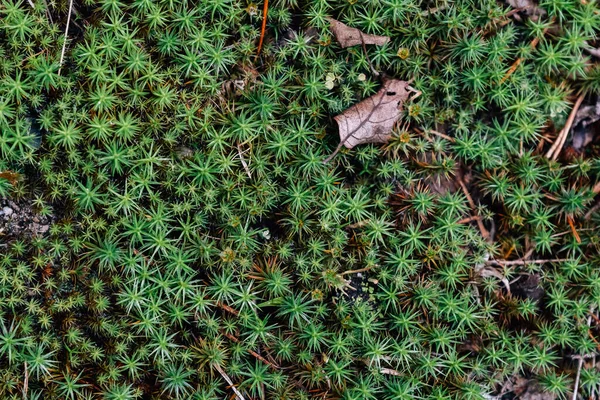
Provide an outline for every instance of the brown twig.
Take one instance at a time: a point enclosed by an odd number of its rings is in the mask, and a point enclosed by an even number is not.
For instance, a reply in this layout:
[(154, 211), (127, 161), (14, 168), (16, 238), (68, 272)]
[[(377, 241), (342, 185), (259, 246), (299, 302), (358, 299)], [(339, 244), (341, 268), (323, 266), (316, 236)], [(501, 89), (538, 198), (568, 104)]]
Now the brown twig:
[(372, 73), (377, 77), (379, 77), (380, 73), (375, 69), (371, 61), (367, 51), (365, 41), (363, 35), (363, 34), (360, 30), (359, 32), (362, 44), (362, 48), (370, 68)]
[(513, 19), (511, 19), (514, 15), (518, 13), (526, 10), (532, 8), (532, 6), (523, 6), (525, 7), (520, 7), (512, 10), (503, 15), (492, 20), (488, 24), (489, 28), (483, 31), (483, 35), (488, 35), (494, 32), (499, 28), (501, 28), (513, 22)]
[(588, 335), (592, 341), (596, 344), (597, 349), (600, 350), (600, 343), (593, 335), (591, 331), (592, 330), (588, 330)]
[(219, 302), (217, 302), (216, 305), (220, 308), (236, 316), (240, 315), (239, 314), (239, 312), (233, 308), (223, 303)]
[(577, 243), (581, 243), (581, 239), (575, 227), (572, 217), (568, 216), (567, 219), (569, 225), (573, 234), (577, 242)]
[[(248, 348), (247, 352), (259, 360), (270, 366), (271, 368), (276, 369), (281, 368), (275, 364), (270, 362), (260, 355), (254, 351)], [(236, 316), (239, 316), (239, 311), (227, 305), (217, 301), (216, 305), (222, 309)], [(233, 335), (226, 332), (222, 332), (223, 335), (232, 341), (236, 343), (240, 341), (238, 338)]]
[[(467, 189), (466, 186), (460, 177), (457, 177), (457, 181), (461, 187), (461, 188), (467, 199), (471, 208), (475, 213), (477, 208), (475, 203)], [(489, 232), (485, 227), (481, 219), (477, 219), (477, 224), (482, 235), (485, 240), (487, 240), (491, 237)]]
[(257, 51), (257, 56), (260, 55), (265, 35), (268, 11), (269, 0), (264, 0), (263, 11), (263, 17), (260, 36), (259, 43)]
[(468, 223), (481, 219), (481, 216), (472, 216), (470, 217), (464, 218), (458, 221), (458, 224), (463, 224)]
[[(524, 61), (524, 57), (519, 57), (511, 66), (502, 79), (501, 78), (500, 84), (502, 84), (516, 71), (520, 64)], [(537, 46), (539, 42), (541, 37), (535, 37), (532, 41), (530, 45), (531, 49), (534, 50)], [(542, 36), (545, 35), (549, 28), (550, 27), (546, 27), (543, 31)]]
[(581, 94), (577, 99), (563, 129), (560, 132), (551, 148), (548, 151), (544, 157), (554, 160), (556, 160), (562, 149), (575, 118), (577, 113), (584, 99), (584, 94)]
[[(248, 353), (250, 354), (260, 361), (264, 363), (273, 369), (279, 369), (281, 368), (277, 365), (269, 361), (263, 357), (261, 355), (250, 349), (247, 349)], [(222, 334), (232, 341), (236, 343), (238, 343), (240, 340), (236, 337), (228, 333), (224, 332)]]
[(424, 132), (433, 134), (447, 140), (451, 142), (455, 142), (455, 139), (447, 135), (437, 131), (433, 130), (427, 130)]
[(536, 260), (490, 260), (489, 263), (495, 263), (504, 266), (516, 265), (537, 264), (552, 263), (570, 261), (570, 259), (540, 259)]
[(455, 139), (443, 133), (433, 130), (426, 130), (422, 131), (418, 128), (414, 128), (415, 131), (420, 134), (424, 136), (427, 140), (431, 141), (431, 139), (427, 138), (426, 134), (432, 134), (454, 143)]

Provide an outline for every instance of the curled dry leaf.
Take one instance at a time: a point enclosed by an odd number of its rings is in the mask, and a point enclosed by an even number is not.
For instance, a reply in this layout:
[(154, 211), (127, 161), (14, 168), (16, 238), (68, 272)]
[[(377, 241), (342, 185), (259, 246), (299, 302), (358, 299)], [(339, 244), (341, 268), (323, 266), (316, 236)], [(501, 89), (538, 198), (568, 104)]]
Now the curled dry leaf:
[(333, 158), (343, 146), (350, 149), (359, 144), (374, 143), (385, 143), (390, 140), (394, 126), (400, 117), (402, 104), (408, 99), (411, 89), (407, 81), (393, 79), (384, 81), (383, 87), (374, 95), (349, 108), (335, 118), (339, 128), (340, 143), (333, 154), (324, 161), (327, 162)]
[(328, 18), (332, 29), (336, 39), (343, 48), (364, 44), (383, 45), (387, 43), (390, 39), (390, 37), (373, 35), (364, 33), (358, 29), (350, 27), (332, 18)]
[(573, 123), (572, 146), (575, 150), (579, 151), (593, 141), (600, 130), (600, 127), (598, 123), (600, 120), (600, 98), (597, 98), (595, 104), (588, 104), (581, 106), (577, 112)]
[[(523, 12), (529, 18), (534, 22), (538, 20), (541, 16), (545, 16), (546, 12), (543, 8), (539, 7), (538, 2), (531, 0), (507, 0), (506, 2), (515, 10), (519, 10)], [(514, 18), (518, 21), (521, 21), (519, 14), (514, 14)]]

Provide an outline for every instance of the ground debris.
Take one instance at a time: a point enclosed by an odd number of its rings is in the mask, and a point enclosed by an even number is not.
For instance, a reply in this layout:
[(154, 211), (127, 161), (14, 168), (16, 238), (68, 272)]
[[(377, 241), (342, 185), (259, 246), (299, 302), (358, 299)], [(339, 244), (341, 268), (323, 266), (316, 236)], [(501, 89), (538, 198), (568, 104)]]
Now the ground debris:
[(511, 284), (512, 292), (515, 296), (524, 299), (530, 299), (537, 302), (541, 300), (544, 295), (544, 290), (541, 284), (541, 276), (537, 273), (532, 274), (522, 275), (516, 280)]
[(572, 137), (572, 148), (575, 150), (580, 151), (592, 142), (593, 142), (600, 130), (600, 103), (600, 96), (595, 101), (581, 106), (577, 113), (573, 124)]
[(337, 154), (342, 146), (351, 149), (358, 144), (377, 143), (386, 143), (391, 139), (394, 126), (400, 117), (403, 103), (408, 99), (410, 92), (409, 82), (395, 79), (385, 80), (382, 88), (374, 95), (349, 108), (335, 118), (339, 128), (340, 143), (333, 154), (324, 161), (327, 162)]
[(390, 41), (390, 37), (374, 35), (364, 33), (358, 29), (350, 27), (332, 18), (328, 18), (330, 24), (336, 39), (343, 49), (344, 48), (363, 44), (368, 45), (383, 45)]
[(557, 398), (554, 394), (544, 391), (539, 382), (534, 379), (528, 379), (520, 375), (514, 375), (516, 376), (509, 377), (502, 387), (497, 395), (491, 396), (488, 398), (496, 400), (511, 400), (515, 399), (522, 400), (554, 400)]
[[(535, 1), (531, 0), (507, 0), (507, 3), (516, 10), (521, 10), (523, 14), (531, 20), (535, 22), (541, 17), (547, 14), (545, 10), (540, 7)], [(517, 13), (518, 14), (514, 14), (514, 18), (518, 21), (522, 20), (521, 16)]]
[(30, 201), (21, 201), (17, 202), (9, 200), (0, 200), (0, 236), (7, 238), (15, 238), (24, 235), (43, 235), (48, 231), (52, 220), (52, 216), (41, 216), (36, 214)]

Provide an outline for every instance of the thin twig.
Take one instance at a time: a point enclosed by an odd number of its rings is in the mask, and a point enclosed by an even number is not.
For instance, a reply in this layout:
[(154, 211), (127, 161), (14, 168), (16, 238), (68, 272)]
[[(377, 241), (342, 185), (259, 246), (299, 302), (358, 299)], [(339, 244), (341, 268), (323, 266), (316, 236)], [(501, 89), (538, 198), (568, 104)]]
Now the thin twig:
[(539, 259), (537, 260), (490, 260), (489, 263), (494, 264), (498, 264), (503, 266), (518, 265), (536, 264), (553, 263), (571, 261), (571, 259)]
[(584, 220), (586, 220), (586, 221), (590, 219), (594, 213), (600, 209), (600, 202), (596, 204), (584, 215)]
[(556, 160), (562, 149), (575, 118), (578, 111), (584, 99), (584, 94), (581, 94), (577, 99), (563, 129), (560, 132), (554, 143), (547, 153), (546, 153), (545, 157), (554, 160)]
[(68, 33), (72, 11), (73, 4), (73, 0), (70, 0), (69, 5), (68, 16), (65, 31), (64, 37), (64, 41), (61, 52), (61, 58), (60, 56), (58, 75), (60, 75), (67, 43)]
[[(251, 349), (247, 349), (247, 352), (253, 356), (260, 361), (271, 367), (273, 369), (279, 369), (281, 368), (277, 365), (267, 360), (259, 354)], [(222, 332), (225, 337), (238, 344), (240, 340), (234, 336), (226, 332)]]
[(268, 11), (269, 0), (264, 0), (263, 11), (263, 17), (260, 36), (259, 43), (257, 51), (257, 56), (260, 55), (265, 35)]
[(589, 45), (587, 42), (583, 43), (587, 46), (582, 49), (587, 52), (591, 55), (597, 58), (600, 58), (600, 49), (594, 48), (590, 46)]
[(29, 375), (28, 366), (27, 362), (24, 362), (24, 380), (22, 393), (23, 395), (23, 399), (25, 400), (27, 399), (28, 391), (28, 385)]
[[(579, 386), (581, 370), (583, 365), (584, 360), (582, 356), (579, 360), (578, 365), (574, 386), (572, 400), (577, 400), (577, 395)], [(591, 319), (592, 319), (591, 315), (589, 315), (587, 321), (588, 331), (589, 333), (589, 328), (591, 325)], [(590, 314), (593, 313), (593, 306), (590, 310)]]
[(252, 176), (248, 165), (243, 156), (243, 153), (249, 150), (242, 152), (240, 145), (238, 143), (237, 149), (238, 147), (238, 154), (242, 163), (243, 166), (249, 178), (252, 179)]
[(227, 382), (235, 394), (238, 400), (245, 400), (245, 399), (241, 393), (233, 383), (231, 379), (229, 377), (218, 364), (215, 364), (215, 368)]
[[(471, 207), (474, 213), (475, 212), (477, 208), (475, 203), (467, 189), (466, 186), (460, 177), (458, 177), (457, 180)], [(484, 239), (487, 240), (491, 237), (489, 232), (485, 227), (481, 219), (477, 219), (476, 221), (480, 231)]]
[(422, 131), (418, 129), (414, 129), (419, 133), (424, 135), (428, 134), (432, 134), (442, 138), (451, 142), (455, 142), (455, 139), (443, 133), (439, 132), (435, 130), (426, 130)]
[(427, 130), (424, 132), (433, 134), (447, 140), (451, 142), (455, 142), (455, 139), (447, 135), (437, 131), (433, 130)]
[[(519, 57), (511, 66), (500, 82), (500, 84), (503, 84), (517, 69), (520, 64), (524, 61), (524, 57)], [(530, 45), (531, 49), (534, 50), (537, 46), (539, 42), (541, 37), (535, 37), (532, 41)], [(550, 27), (546, 27), (543, 31), (542, 36), (543, 37), (546, 33)]]
[(375, 69), (371, 61), (367, 51), (366, 46), (364, 39), (363, 34), (360, 30), (359, 32), (362, 44), (362, 48), (372, 73), (377, 77), (379, 77), (380, 73)]
[(494, 268), (488, 266), (488, 267), (483, 268), (479, 273), (479, 275), (483, 278), (490, 277), (494, 277), (500, 280), (504, 285), (506, 289), (509, 294), (511, 293), (510, 284), (511, 284), (505, 276)]
[(581, 243), (581, 239), (575, 227), (573, 219), (569, 216), (567, 216), (567, 220), (570, 227), (573, 235), (577, 242), (577, 243)]
[(236, 316), (240, 315), (239, 314), (239, 312), (233, 308), (221, 302), (217, 302), (216, 305), (220, 308)]
[(53, 21), (51, 13), (48, 7), (47, 1), (46, 0), (42, 0), (44, 1), (44, 3), (46, 14), (51, 23), (52, 25), (53, 23)]
[(339, 274), (339, 275), (344, 276), (342, 275), (354, 274), (368, 271), (374, 268), (377, 265), (371, 265), (371, 266), (359, 269), (353, 270), (345, 271)]
[(463, 224), (468, 223), (481, 219), (481, 216), (475, 215), (477, 216), (472, 216), (465, 218), (462, 219), (458, 221), (458, 224)]

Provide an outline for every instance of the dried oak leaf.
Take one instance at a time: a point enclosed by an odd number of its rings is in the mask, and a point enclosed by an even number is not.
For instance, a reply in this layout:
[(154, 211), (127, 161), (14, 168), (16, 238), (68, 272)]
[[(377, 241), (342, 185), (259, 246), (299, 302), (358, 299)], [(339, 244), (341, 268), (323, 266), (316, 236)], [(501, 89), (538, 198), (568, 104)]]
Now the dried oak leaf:
[(409, 98), (408, 82), (400, 80), (391, 79), (385, 81), (383, 87), (374, 95), (349, 108), (334, 118), (339, 127), (340, 144), (350, 149), (359, 144), (374, 143), (385, 143), (390, 140), (393, 128), (400, 117), (402, 104)]
[(358, 29), (350, 27), (332, 18), (328, 18), (335, 37), (343, 49), (344, 48), (362, 44), (366, 44), (383, 45), (389, 42), (390, 38), (386, 36), (378, 36), (364, 33)]

